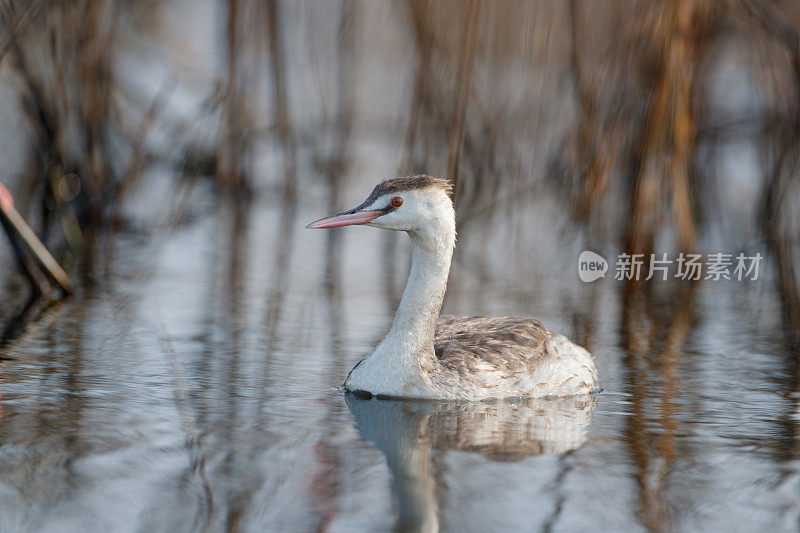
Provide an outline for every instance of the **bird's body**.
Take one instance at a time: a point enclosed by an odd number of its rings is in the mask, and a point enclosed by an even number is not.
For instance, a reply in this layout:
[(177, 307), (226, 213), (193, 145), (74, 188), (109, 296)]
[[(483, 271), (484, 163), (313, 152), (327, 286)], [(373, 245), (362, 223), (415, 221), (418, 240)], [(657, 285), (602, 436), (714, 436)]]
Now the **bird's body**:
[(542, 397), (587, 394), (597, 389), (597, 371), (593, 358), (589, 352), (560, 335), (554, 334), (538, 321), (515, 317), (467, 317), (439, 316), (445, 292), (455, 241), (455, 218), (448, 181), (421, 175), (384, 181), (379, 184), (367, 200), (358, 208), (311, 223), (310, 228), (324, 228), (366, 223), (379, 228), (407, 231), (412, 241), (412, 268), (390, 331), (380, 344), (351, 370), (343, 385), (346, 390), (392, 397), (427, 399), (476, 400), (516, 397)]
[[(409, 359), (398, 352), (404, 348), (389, 350), (383, 357), (375, 356), (377, 350), (357, 364), (344, 383), (344, 389), (392, 397), (462, 400), (483, 400), (496, 398), (565, 396), (590, 393), (597, 388), (596, 366), (590, 353), (561, 335), (554, 334), (538, 321), (519, 317), (459, 317), (444, 315), (439, 318), (435, 332), (432, 352), (425, 349)], [(405, 361), (403, 365), (393, 364), (397, 359)]]

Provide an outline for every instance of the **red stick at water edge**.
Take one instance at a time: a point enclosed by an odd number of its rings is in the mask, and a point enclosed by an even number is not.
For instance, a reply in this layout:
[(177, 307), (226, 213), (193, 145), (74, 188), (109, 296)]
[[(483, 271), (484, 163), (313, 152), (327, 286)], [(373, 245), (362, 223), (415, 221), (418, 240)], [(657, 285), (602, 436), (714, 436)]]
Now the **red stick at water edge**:
[(7, 188), (6, 189), (2, 183), (0, 183), (0, 209), (6, 211), (14, 207), (13, 198)]
[(38, 263), (59, 285), (67, 293), (73, 293), (73, 285), (68, 275), (60, 266), (34, 232), (15, 208), (12, 195), (0, 182), (0, 211), (14, 229), (31, 252)]

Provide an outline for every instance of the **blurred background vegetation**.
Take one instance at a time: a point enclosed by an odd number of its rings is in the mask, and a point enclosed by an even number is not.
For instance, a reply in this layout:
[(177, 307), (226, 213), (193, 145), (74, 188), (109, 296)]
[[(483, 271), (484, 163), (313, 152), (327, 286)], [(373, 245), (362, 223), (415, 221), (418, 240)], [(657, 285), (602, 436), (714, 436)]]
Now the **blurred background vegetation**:
[[(794, 0), (530, 1), (327, 1), (247, 0), (169, 1), (135, 0), (1, 1), (0, 69), (2, 181), (14, 194), (18, 207), (82, 289), (104, 283), (110, 256), (122, 254), (131, 240), (164, 238), (171, 229), (202, 214), (186, 200), (196, 186), (213, 190), (214, 210), (226, 205), (241, 213), (256, 199), (282, 210), (281, 226), (267, 229), (287, 235), (277, 248), (278, 262), (291, 237), (297, 203), (322, 201), (332, 212), (349, 206), (356, 181), (422, 172), (453, 179), (462, 240), (490, 221), (514, 218), (518, 246), (529, 246), (528, 233), (552, 233), (583, 248), (641, 253), (672, 250), (710, 252), (766, 251), (788, 338), (796, 344), (800, 318), (800, 4)], [(1, 292), (8, 321), (30, 285), (47, 292), (41, 275), (20, 276), (9, 248), (3, 244)], [(544, 201), (565, 219), (550, 226), (511, 215)], [(361, 159), (382, 157), (386, 175), (357, 178)], [(380, 257), (395, 258), (397, 239), (387, 239)], [(384, 148), (364, 156), (368, 143), (380, 143)], [(337, 234), (327, 241), (332, 255), (337, 251)], [(640, 289), (632, 285), (627, 296), (635, 301)]]

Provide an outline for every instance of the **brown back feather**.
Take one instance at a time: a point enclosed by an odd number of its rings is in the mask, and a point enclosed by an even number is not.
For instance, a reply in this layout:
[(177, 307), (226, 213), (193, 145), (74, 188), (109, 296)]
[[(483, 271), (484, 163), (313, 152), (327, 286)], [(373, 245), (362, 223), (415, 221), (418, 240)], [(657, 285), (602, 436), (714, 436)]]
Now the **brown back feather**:
[(542, 323), (531, 319), (519, 317), (456, 317), (448, 315), (442, 315), (439, 320), (435, 334), (434, 349), (436, 357), (445, 368), (455, 371), (460, 375), (467, 374), (480, 375), (488, 364), (498, 371), (509, 376), (522, 373), (528, 373), (546, 354), (545, 342), (554, 336)]

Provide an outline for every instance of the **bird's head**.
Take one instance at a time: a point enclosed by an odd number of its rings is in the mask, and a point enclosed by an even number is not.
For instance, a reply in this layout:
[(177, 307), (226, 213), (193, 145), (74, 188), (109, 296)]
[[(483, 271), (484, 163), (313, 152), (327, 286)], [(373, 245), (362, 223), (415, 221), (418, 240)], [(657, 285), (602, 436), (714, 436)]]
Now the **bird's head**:
[(408, 177), (396, 178), (383, 181), (377, 185), (367, 199), (360, 205), (352, 209), (312, 222), (306, 228), (323, 229), (354, 225), (367, 225), (383, 229), (425, 233), (429, 230), (435, 231), (441, 224), (454, 221), (453, 203), (450, 197), (451, 185), (448, 180), (424, 175), (416, 175)]

